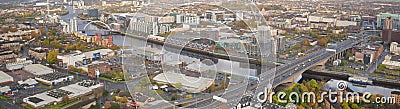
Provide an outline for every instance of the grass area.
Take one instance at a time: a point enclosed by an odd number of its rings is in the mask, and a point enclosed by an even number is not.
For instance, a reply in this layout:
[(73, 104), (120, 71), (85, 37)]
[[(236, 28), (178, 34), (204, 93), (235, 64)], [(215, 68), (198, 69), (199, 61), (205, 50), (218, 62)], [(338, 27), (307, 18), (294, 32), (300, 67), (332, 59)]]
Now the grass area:
[(214, 53), (221, 54), (225, 55), (227, 53), (224, 51), (218, 50), (214, 50)]
[(74, 98), (76, 99), (69, 100), (66, 102), (53, 105), (49, 105), (42, 108), (43, 109), (60, 109), (66, 107), (75, 103), (79, 102), (79, 99), (78, 98)]
[(389, 69), (385, 66), (387, 65), (380, 64), (379, 66), (378, 64), (377, 70), (376, 68), (375, 72), (380, 73), (381, 73), (394, 76), (400, 76), (400, 71), (399, 70)]
[(6, 101), (11, 100), (13, 99), (2, 95), (0, 95), (0, 99)]
[(25, 108), (30, 109), (36, 109), (32, 107), (33, 106), (28, 105), (26, 106), (25, 107)]
[(298, 50), (302, 47), (301, 46), (300, 44), (295, 44), (297, 45), (292, 46), (286, 50), (281, 52), (281, 54), (286, 54), (293, 50)]
[(286, 37), (284, 38), (292, 38), (296, 35), (290, 34), (281, 34)]
[(105, 81), (116, 82), (126, 82), (124, 81), (115, 81), (111, 79), (104, 77), (100, 77), (98, 78)]
[(100, 74), (100, 77), (104, 77), (102, 78), (107, 81), (118, 82), (124, 82), (125, 80), (124, 75), (125, 74), (120, 71), (110, 71), (102, 74)]
[(286, 64), (283, 62), (276, 62), (279, 64)]
[(51, 87), (52, 86), (45, 85), (41, 83), (39, 83), (38, 87), (40, 88), (49, 89), (50, 91)]

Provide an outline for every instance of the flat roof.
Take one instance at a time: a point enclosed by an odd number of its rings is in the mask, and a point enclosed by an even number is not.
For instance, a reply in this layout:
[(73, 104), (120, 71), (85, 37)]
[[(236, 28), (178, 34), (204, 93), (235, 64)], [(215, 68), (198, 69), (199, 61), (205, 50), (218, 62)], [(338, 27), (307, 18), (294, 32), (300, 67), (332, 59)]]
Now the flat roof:
[[(48, 105), (50, 103), (54, 102), (58, 102), (62, 101), (62, 96), (60, 95), (67, 95), (71, 98), (73, 98), (80, 95), (85, 94), (88, 92), (92, 91), (94, 89), (102, 86), (102, 84), (98, 83), (89, 87), (87, 87), (79, 85), (79, 83), (89, 83), (86, 81), (82, 81), (84, 82), (80, 82), (66, 86), (41, 93), (31, 96), (24, 98), (24, 102), (34, 106), (35, 107), (39, 107), (44, 105)], [(57, 97), (59, 98), (54, 98)]]
[(183, 85), (183, 88), (189, 91), (194, 92), (198, 92), (202, 91), (206, 89), (212, 84), (213, 80), (214, 79), (204, 78), (202, 77), (198, 78), (184, 75), (184, 74), (168, 72), (164, 73), (159, 74), (153, 78), (155, 80), (159, 82), (167, 83), (172, 84), (177, 84), (179, 83)]
[(41, 75), (53, 73), (53, 69), (50, 68), (46, 66), (39, 64), (30, 64), (32, 65), (28, 65), (24, 67), (24, 71), (25, 70), (35, 75)]
[[(100, 83), (95, 82), (93, 85), (94, 80), (93, 82), (91, 81), (83, 81), (81, 82), (80, 82), (66, 86), (59, 88), (66, 91), (72, 92), (72, 95), (70, 96), (78, 96), (89, 92), (96, 88), (100, 87), (101, 86), (103, 85)], [(90, 85), (85, 85), (85, 84), (89, 84)], [(87, 86), (89, 87), (86, 87)]]
[(0, 83), (4, 82), (13, 81), (13, 77), (2, 71), (0, 71)]
[(34, 103), (38, 103), (44, 101), (44, 100), (36, 97), (27, 98), (30, 99), (28, 100)]
[(9, 91), (11, 90), (10, 86), (3, 86), (5, 87), (0, 87), (0, 92), (4, 92)]

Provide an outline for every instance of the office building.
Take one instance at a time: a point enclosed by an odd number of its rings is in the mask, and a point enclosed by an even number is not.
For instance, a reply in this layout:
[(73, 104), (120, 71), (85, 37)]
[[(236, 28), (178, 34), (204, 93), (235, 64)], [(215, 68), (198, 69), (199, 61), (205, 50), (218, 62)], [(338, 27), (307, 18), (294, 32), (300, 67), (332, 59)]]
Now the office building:
[(397, 30), (399, 30), (400, 28), (399, 14), (392, 14), (386, 13), (382, 13), (378, 15), (377, 16), (377, 28), (380, 29), (384, 29), (385, 25), (385, 21), (388, 17), (389, 18), (391, 19), (390, 23), (391, 21), (392, 25), (388, 26), (385, 27), (392, 27), (392, 29)]
[(260, 51), (263, 56), (265, 56), (276, 53), (276, 42), (275, 42), (273, 37), (277, 35), (278, 32), (271, 27), (269, 26), (258, 26), (257, 30), (256, 37)]
[(171, 24), (159, 23), (159, 17), (147, 15), (147, 14), (140, 13), (137, 13), (133, 14), (132, 18), (131, 18), (128, 30), (130, 32), (133, 34), (141, 34), (154, 35), (163, 34), (170, 31), (170, 28)]
[(103, 63), (98, 62), (100, 63), (93, 63), (89, 65), (88, 66), (88, 76), (93, 78), (97, 78), (100, 74), (105, 73), (111, 71), (111, 67), (110, 64), (102, 62)]
[(70, 19), (70, 23), (69, 27), (70, 25), (70, 29), (69, 32), (71, 33), (79, 31), (78, 30), (78, 25), (76, 17), (72, 18), (74, 19)]
[(176, 23), (182, 23), (195, 24), (199, 24), (200, 22), (200, 17), (195, 14), (182, 14), (180, 15), (176, 15)]
[(392, 90), (391, 95), (390, 97), (395, 98), (395, 100), (397, 103), (394, 104), (400, 105), (400, 102), (396, 101), (396, 100), (400, 100), (400, 91), (393, 91)]

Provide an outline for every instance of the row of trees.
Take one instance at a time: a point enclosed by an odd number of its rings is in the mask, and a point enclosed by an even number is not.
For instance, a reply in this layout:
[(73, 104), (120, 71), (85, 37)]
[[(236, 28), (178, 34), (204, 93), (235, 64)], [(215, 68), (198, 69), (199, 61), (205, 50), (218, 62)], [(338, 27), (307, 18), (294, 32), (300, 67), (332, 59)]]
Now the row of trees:
[(19, 31), (18, 30), (17, 28), (13, 27), (14, 28), (2, 27), (1, 30), (2, 33), (15, 32)]
[[(301, 84), (297, 83), (294, 84), (288, 88), (278, 92), (278, 93), (283, 92), (287, 95), (282, 99), (289, 101), (289, 96), (291, 92), (295, 92), (299, 94), (300, 94), (299, 99), (300, 100), (302, 100), (303, 99), (301, 95), (304, 92), (314, 92), (316, 97), (317, 98), (303, 98), (306, 99), (314, 99), (319, 100), (321, 99), (321, 95), (322, 90), (321, 90), (325, 83), (323, 82), (317, 82), (316, 80), (312, 79), (312, 80), (305, 82), (307, 81), (303, 81)], [(298, 102), (294, 103), (296, 104), (298, 109), (303, 109), (316, 108), (321, 107), (318, 102), (312, 102), (308, 103), (304, 102)], [(283, 103), (278, 101), (278, 96), (275, 94), (273, 97), (273, 102), (280, 105), (284, 106), (288, 104), (287, 103)], [(293, 100), (296, 98), (292, 98)]]

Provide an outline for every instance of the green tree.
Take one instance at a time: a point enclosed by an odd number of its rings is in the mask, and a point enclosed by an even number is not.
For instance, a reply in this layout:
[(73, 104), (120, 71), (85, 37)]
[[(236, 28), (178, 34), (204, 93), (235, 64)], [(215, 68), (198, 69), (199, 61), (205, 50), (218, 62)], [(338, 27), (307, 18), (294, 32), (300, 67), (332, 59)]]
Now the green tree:
[(56, 50), (51, 50), (48, 54), (46, 59), (48, 63), (53, 64), (55, 63), (57, 59), (58, 51)]
[(313, 80), (309, 81), (312, 88), (318, 88), (318, 83), (315, 79), (311, 79)]
[(353, 103), (352, 105), (351, 103), (351, 108), (354, 109), (359, 109), (359, 106), (357, 104)]
[(106, 90), (104, 90), (102, 93), (103, 96), (106, 96), (110, 93)]
[(128, 98), (125, 96), (123, 97), (121, 97), (118, 101), (122, 103), (127, 103), (128, 102)]
[(187, 96), (186, 94), (186, 98), (192, 98), (193, 97), (192, 94), (188, 94)]
[(295, 34), (300, 34), (300, 30), (296, 29), (295, 32)]
[(351, 109), (348, 104), (347, 102), (342, 102), (341, 107), (344, 109)]
[(117, 101), (116, 96), (112, 96), (112, 101)]
[(380, 69), (386, 69), (386, 65), (382, 64), (379, 64), (378, 67)]
[(120, 109), (120, 105), (118, 104), (114, 104), (108, 109)]

